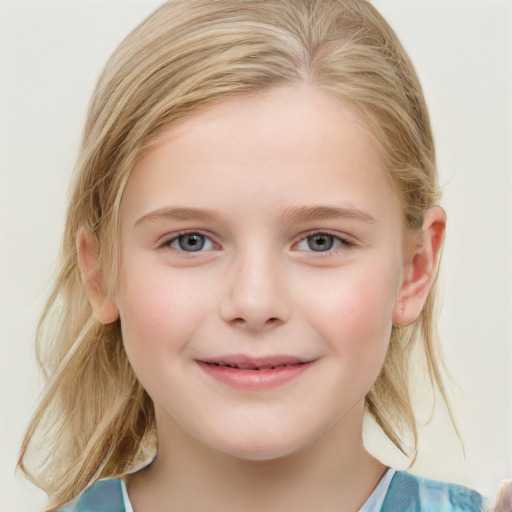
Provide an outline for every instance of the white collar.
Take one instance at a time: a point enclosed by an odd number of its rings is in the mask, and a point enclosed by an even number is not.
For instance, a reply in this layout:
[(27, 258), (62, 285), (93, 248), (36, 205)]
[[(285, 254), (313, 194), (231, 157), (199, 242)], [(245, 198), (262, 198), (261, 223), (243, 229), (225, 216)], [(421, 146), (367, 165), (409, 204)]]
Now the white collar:
[(392, 479), (395, 473), (395, 469), (389, 468), (383, 476), (372, 493), (363, 505), (358, 512), (379, 512), (381, 508), (390, 485)]

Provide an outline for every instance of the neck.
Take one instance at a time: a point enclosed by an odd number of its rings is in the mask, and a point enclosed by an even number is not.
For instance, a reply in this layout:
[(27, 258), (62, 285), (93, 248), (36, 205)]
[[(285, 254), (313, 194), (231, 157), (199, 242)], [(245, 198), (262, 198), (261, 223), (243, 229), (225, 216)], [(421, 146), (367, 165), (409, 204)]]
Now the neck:
[(289, 455), (270, 460), (245, 460), (212, 449), (190, 437), (177, 424), (164, 421), (158, 422), (159, 446), (158, 455), (151, 466), (128, 478), (128, 491), (135, 510), (142, 512), (146, 510), (207, 510), (211, 511), (234, 510), (249, 512), (259, 510), (287, 511), (316, 510), (358, 510), (369, 496), (387, 469), (364, 449), (361, 438), (362, 410), (352, 410), (341, 422), (309, 445)]

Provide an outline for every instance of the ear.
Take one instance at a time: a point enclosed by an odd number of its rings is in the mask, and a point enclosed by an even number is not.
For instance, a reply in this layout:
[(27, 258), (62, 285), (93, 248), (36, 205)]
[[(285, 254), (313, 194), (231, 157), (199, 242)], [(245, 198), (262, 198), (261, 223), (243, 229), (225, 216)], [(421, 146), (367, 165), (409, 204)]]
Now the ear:
[(405, 264), (403, 281), (400, 287), (393, 311), (392, 321), (394, 325), (403, 326), (413, 323), (418, 317), (422, 310), (437, 273), (440, 256), (445, 236), (446, 222), (446, 214), (440, 206), (429, 208), (424, 216), (422, 231), (409, 250)]
[(99, 322), (103, 324), (108, 324), (117, 320), (119, 316), (119, 312), (113, 299), (107, 291), (102, 270), (99, 264), (97, 241), (92, 233), (88, 230), (84, 228), (78, 233), (76, 241), (77, 251), (80, 271), (86, 294), (93, 311), (94, 315)]

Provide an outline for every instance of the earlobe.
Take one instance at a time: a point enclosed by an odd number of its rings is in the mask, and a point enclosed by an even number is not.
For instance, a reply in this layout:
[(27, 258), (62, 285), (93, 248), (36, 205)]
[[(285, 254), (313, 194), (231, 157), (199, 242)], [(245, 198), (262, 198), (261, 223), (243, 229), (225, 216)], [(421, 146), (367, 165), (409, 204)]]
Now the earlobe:
[(404, 277), (394, 306), (392, 320), (394, 325), (403, 326), (413, 323), (420, 315), (436, 276), (440, 257), (445, 235), (446, 223), (446, 214), (440, 206), (429, 208), (425, 214), (421, 233), (409, 253), (404, 270)]
[(82, 280), (88, 300), (93, 310), (94, 315), (99, 322), (103, 324), (108, 324), (117, 320), (119, 316), (119, 311), (113, 299), (107, 291), (102, 270), (98, 263), (98, 249), (96, 240), (93, 234), (88, 230), (84, 228), (78, 234), (76, 240), (76, 245), (79, 265)]

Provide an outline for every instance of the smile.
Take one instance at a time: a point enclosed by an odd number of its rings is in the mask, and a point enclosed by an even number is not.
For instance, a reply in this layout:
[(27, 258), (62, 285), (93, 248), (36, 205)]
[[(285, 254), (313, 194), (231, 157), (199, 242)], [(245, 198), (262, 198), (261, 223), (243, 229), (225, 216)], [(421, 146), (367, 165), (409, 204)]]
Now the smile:
[(265, 358), (252, 358), (241, 355), (225, 356), (211, 360), (197, 361), (200, 368), (209, 376), (222, 383), (234, 388), (244, 390), (261, 390), (270, 389), (282, 385), (299, 376), (314, 364), (314, 360), (303, 360), (288, 356), (276, 356)]

